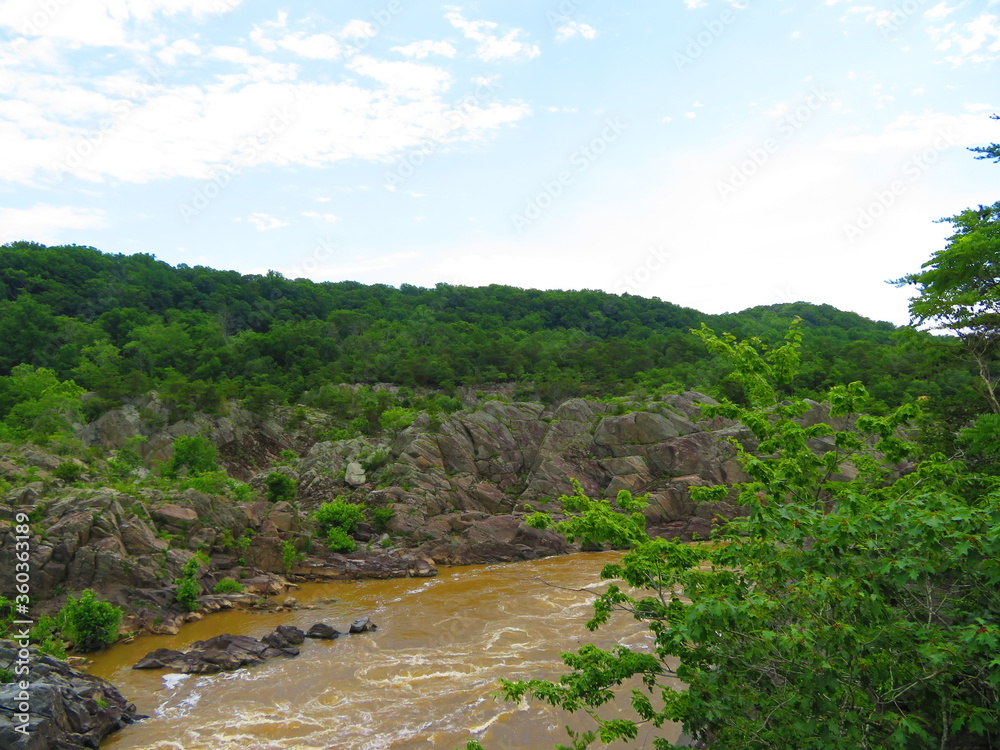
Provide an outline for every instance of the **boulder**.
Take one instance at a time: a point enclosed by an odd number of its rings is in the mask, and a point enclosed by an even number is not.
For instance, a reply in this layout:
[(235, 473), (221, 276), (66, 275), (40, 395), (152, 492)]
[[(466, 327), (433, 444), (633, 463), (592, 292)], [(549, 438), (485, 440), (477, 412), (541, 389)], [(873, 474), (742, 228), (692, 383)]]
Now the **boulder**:
[(365, 484), (367, 480), (364, 468), (359, 462), (352, 461), (347, 464), (345, 471), (345, 481), (354, 488)]
[(200, 520), (197, 512), (190, 508), (184, 507), (174, 504), (166, 504), (151, 510), (151, 514), (156, 520), (169, 526), (184, 529)]
[(373, 623), (371, 621), (369, 617), (363, 617), (354, 621), (350, 626), (349, 633), (354, 634), (368, 632), (377, 630), (377, 626)]
[[(247, 636), (224, 634), (202, 641), (197, 641), (184, 651), (157, 649), (149, 653), (134, 665), (132, 669), (156, 669), (165, 668), (184, 674), (210, 674), (222, 671), (231, 671), (262, 662), (266, 659), (278, 656), (297, 656), (300, 650), (291, 646), (275, 632), (260, 640)], [(271, 645), (269, 641), (286, 645)]]
[[(18, 717), (21, 687), (16, 683), (0, 684), (0, 746), (6, 750), (42, 750), (49, 748), (64, 750), (82, 750), (96, 747), (109, 735), (138, 718), (135, 707), (110, 684), (98, 678), (79, 671), (65, 662), (40, 653), (33, 647), (28, 647), (27, 673), (17, 678), (28, 683), (27, 702), (31, 709), (24, 722)], [(17, 663), (19, 646), (10, 641), (0, 641), (0, 664), (11, 665)], [(15, 728), (25, 724), (27, 732), (22, 734)]]
[(316, 623), (305, 633), (305, 637), (317, 639), (335, 639), (339, 637), (340, 633), (331, 626), (324, 623)]

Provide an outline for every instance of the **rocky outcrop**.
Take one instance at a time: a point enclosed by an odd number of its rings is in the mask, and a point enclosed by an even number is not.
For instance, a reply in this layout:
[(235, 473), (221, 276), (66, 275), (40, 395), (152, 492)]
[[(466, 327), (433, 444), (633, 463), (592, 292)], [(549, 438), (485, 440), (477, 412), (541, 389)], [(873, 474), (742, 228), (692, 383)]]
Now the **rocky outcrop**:
[(184, 652), (161, 648), (149, 653), (132, 667), (136, 670), (165, 668), (183, 674), (211, 674), (223, 671), (231, 671), (263, 662), (267, 659), (282, 656), (291, 657), (299, 655), (299, 649), (292, 645), (285, 636), (276, 630), (261, 640), (246, 636), (223, 634), (207, 640), (194, 642)]
[[(6, 750), (82, 750), (96, 747), (109, 735), (137, 718), (135, 707), (110, 684), (98, 678), (81, 672), (62, 661), (39, 653), (32, 646), (23, 652), (11, 641), (0, 641), (0, 664), (14, 672), (15, 682), (0, 685), (0, 746)], [(24, 675), (19, 672), (21, 668), (28, 670)]]
[[(225, 671), (231, 671), (261, 663), (267, 659), (281, 656), (292, 657), (299, 655), (300, 651), (297, 647), (307, 639), (334, 640), (342, 634), (327, 623), (316, 623), (305, 632), (293, 626), (283, 624), (259, 640), (248, 636), (225, 634), (202, 641), (197, 641), (183, 651), (167, 649), (157, 649), (147, 654), (134, 665), (132, 669), (166, 669), (185, 674), (209, 674)], [(375, 631), (377, 627), (367, 616), (353, 622), (348, 632), (354, 634)]]

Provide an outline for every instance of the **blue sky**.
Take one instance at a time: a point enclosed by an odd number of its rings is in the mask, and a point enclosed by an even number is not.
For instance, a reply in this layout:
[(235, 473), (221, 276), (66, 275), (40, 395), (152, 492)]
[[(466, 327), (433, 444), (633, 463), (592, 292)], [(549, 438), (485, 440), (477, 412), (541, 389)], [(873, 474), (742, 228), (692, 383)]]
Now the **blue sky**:
[(965, 148), (999, 141), (1000, 34), (1000, 2), (810, 2), (749, 0), (491, 1), (446, 4), (410, 1), (280, 4), (233, 0), (0, 0), (0, 239), (85, 244), (110, 252), (148, 252), (168, 262), (317, 279), (431, 285), (438, 282), (631, 292), (714, 312), (799, 300), (828, 304), (904, 324), (907, 293), (884, 282), (919, 268), (949, 233), (936, 219), (995, 200), (1000, 166), (974, 159)]

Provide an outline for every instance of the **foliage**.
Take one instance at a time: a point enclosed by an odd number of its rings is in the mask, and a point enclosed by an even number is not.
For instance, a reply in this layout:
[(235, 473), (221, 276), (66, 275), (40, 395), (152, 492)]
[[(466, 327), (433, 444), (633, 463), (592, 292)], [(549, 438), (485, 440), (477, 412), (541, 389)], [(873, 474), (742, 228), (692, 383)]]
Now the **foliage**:
[(326, 532), (326, 537), (328, 546), (332, 551), (342, 553), (348, 553), (353, 552), (356, 548), (356, 544), (349, 534), (344, 528), (337, 526), (332, 526)]
[(349, 535), (353, 533), (358, 525), (364, 518), (364, 506), (350, 503), (339, 498), (332, 502), (321, 504), (317, 510), (311, 515), (324, 535), (328, 535), (329, 529), (340, 528)]
[(138, 448), (146, 442), (147, 438), (143, 436), (135, 436), (126, 440), (125, 445), (112, 458), (107, 461), (109, 474), (112, 478), (125, 479), (133, 475), (136, 470), (142, 467), (143, 463)]
[(389, 433), (394, 438), (413, 423), (417, 415), (416, 411), (402, 407), (394, 407), (383, 412), (380, 416), (380, 423), (381, 429)]
[(279, 455), (279, 459), (275, 461), (275, 466), (293, 466), (298, 457), (294, 450), (282, 450)]
[(188, 477), (220, 471), (217, 461), (217, 448), (207, 439), (200, 436), (180, 436), (173, 443), (174, 453), (164, 469), (164, 475), (173, 478), (177, 477), (182, 471), (186, 471)]
[(372, 522), (372, 526), (375, 532), (381, 533), (385, 532), (389, 525), (395, 514), (394, 509), (387, 507), (373, 509), (371, 513)]
[(294, 479), (281, 472), (271, 472), (265, 477), (264, 482), (267, 492), (267, 500), (273, 503), (281, 501), (294, 502), (296, 497), (297, 489), (297, 484)]
[(177, 588), (175, 592), (175, 601), (186, 611), (192, 612), (196, 610), (198, 605), (197, 600), (201, 593), (202, 587), (197, 579), (190, 577), (183, 577), (176, 580)]
[(220, 594), (244, 593), (244, 588), (241, 583), (232, 578), (225, 577), (217, 581), (213, 589), (214, 593)]
[(70, 595), (60, 613), (63, 624), (63, 634), (72, 641), (77, 651), (86, 652), (102, 649), (117, 640), (119, 627), (122, 619), (122, 609), (108, 602), (97, 600), (93, 591), (88, 589), (82, 592), (78, 599)]
[(915, 322), (950, 331), (960, 338), (975, 362), (981, 379), (982, 392), (994, 413), (1000, 414), (1000, 374), (996, 369), (997, 350), (1000, 345), (1000, 285), (996, 282), (1000, 275), (1000, 201), (990, 206), (980, 206), (944, 220), (951, 222), (956, 232), (949, 238), (947, 246), (922, 265), (922, 271), (905, 276), (895, 282), (899, 286), (912, 285), (917, 287), (918, 295), (910, 301), (910, 313)]
[[(599, 503), (574, 496), (566, 503), (571, 518), (560, 527), (611, 540), (635, 539), (631, 551), (601, 574), (612, 582), (596, 602), (591, 630), (623, 611), (645, 624), (656, 644), (653, 650), (634, 651), (621, 645), (608, 652), (589, 645), (562, 657), (571, 671), (556, 681), (503, 681), (502, 690), (510, 701), (529, 696), (572, 710), (588, 710), (598, 721), (592, 738), (634, 740), (640, 725), (679, 721), (691, 735), (718, 748), (848, 748), (989, 747), (1000, 737), (1000, 659), (1000, 481), (970, 474), (962, 464), (934, 457), (899, 479), (891, 470), (910, 448), (898, 436), (899, 426), (916, 411), (909, 407), (879, 418), (863, 413), (871, 399), (857, 382), (830, 391), (831, 415), (848, 423), (843, 430), (819, 423), (806, 428), (797, 419), (809, 406), (798, 399), (765, 404), (781, 364), (761, 349), (733, 346), (757, 403), (745, 408), (726, 402), (705, 412), (743, 422), (759, 447), (752, 453), (735, 444), (750, 481), (739, 486), (739, 501), (750, 507), (749, 518), (724, 527), (711, 546), (692, 546), (639, 534), (637, 517), (611, 513)], [(630, 692), (634, 720), (601, 720), (598, 709), (615, 698), (614, 689), (631, 679), (642, 685)], [(834, 481), (846, 461), (858, 468), (856, 480)], [(734, 345), (730, 339), (701, 331), (709, 345)], [(823, 454), (810, 449), (818, 436), (835, 446)], [(678, 692), (664, 682), (669, 675), (688, 685)], [(591, 735), (578, 736), (574, 747), (586, 747)]]
[(286, 574), (290, 573), (296, 564), (306, 558), (306, 554), (297, 550), (294, 544), (289, 540), (285, 540), (282, 545), (282, 557), (284, 570)]
[(196, 554), (183, 565), (181, 571), (181, 577), (175, 580), (177, 587), (175, 594), (175, 600), (184, 610), (192, 612), (198, 608), (197, 600), (202, 592), (202, 586), (199, 579), (201, 568), (207, 558), (202, 554)]
[[(232, 397), (259, 416), (271, 413), (275, 404), (299, 403), (330, 411), (345, 436), (378, 434), (385, 414), (389, 433), (402, 427), (409, 412), (428, 412), (433, 430), (441, 425), (441, 415), (463, 408), (456, 387), (501, 382), (514, 384), (522, 396), (554, 402), (573, 396), (625, 395), (636, 388), (673, 382), (672, 389), (694, 388), (739, 399), (739, 383), (723, 381), (732, 368), (721, 356), (704, 352), (686, 331), (702, 322), (779, 345), (784, 321), (798, 314), (809, 336), (802, 350), (802, 367), (792, 386), (799, 392), (816, 395), (835, 383), (862, 379), (876, 398), (897, 405), (918, 387), (952, 393), (964, 388), (966, 365), (952, 361), (937, 369), (893, 339), (895, 328), (826, 306), (796, 303), (754, 308), (737, 314), (707, 315), (655, 299), (593, 291), (536, 291), (497, 285), (478, 288), (442, 284), (429, 288), (287, 280), (279, 274), (246, 275), (200, 267), (172, 267), (148, 255), (111, 255), (90, 248), (17, 242), (0, 247), (0, 377), (19, 365), (51, 369), (60, 383), (72, 382), (96, 394), (85, 405), (89, 420), (126, 398), (157, 389), (173, 420), (197, 411), (221, 411)], [(915, 346), (940, 345), (937, 339), (921, 334)], [(375, 383), (400, 385), (395, 396)]]
[(85, 469), (72, 461), (63, 461), (53, 472), (53, 476), (61, 480), (71, 483), (80, 479), (85, 472)]
[(72, 434), (72, 423), (80, 418), (82, 406), (81, 397), (85, 390), (70, 380), (60, 381), (55, 371), (47, 368), (37, 368), (28, 364), (18, 364), (12, 369), (9, 377), (0, 377), (0, 440), (31, 441), (44, 444), (58, 436)]
[(973, 426), (966, 429), (961, 432), (959, 439), (965, 450), (965, 458), (977, 471), (995, 476), (1000, 476), (1000, 414), (983, 414), (978, 417)]

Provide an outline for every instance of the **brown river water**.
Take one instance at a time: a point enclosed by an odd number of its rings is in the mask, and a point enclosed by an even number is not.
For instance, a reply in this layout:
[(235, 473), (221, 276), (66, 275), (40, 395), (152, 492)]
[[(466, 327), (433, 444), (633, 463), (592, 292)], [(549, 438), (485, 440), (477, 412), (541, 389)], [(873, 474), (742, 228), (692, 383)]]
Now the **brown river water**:
[[(619, 557), (616, 553), (586, 553), (531, 562), (441, 569), (438, 578), (306, 584), (293, 594), (302, 604), (315, 604), (318, 609), (276, 613), (234, 612), (214, 614), (184, 627), (177, 636), (147, 636), (97, 655), (88, 671), (110, 681), (149, 718), (125, 729), (102, 744), (102, 750), (310, 750), (314, 749), (399, 750), (464, 748), (467, 739), (478, 738), (488, 750), (541, 749), (568, 742), (564, 727), (590, 728), (591, 721), (535, 702), (509, 703), (494, 698), (498, 679), (554, 678), (565, 671), (558, 652), (572, 651), (589, 642), (605, 648), (621, 643), (640, 650), (651, 646), (648, 630), (624, 613), (594, 634), (583, 627), (591, 615), (593, 595), (568, 589), (601, 590), (600, 568)], [(130, 666), (149, 651), (161, 647), (180, 649), (195, 641), (225, 632), (260, 637), (282, 623), (305, 629), (321, 620), (342, 629), (361, 615), (370, 615), (380, 630), (329, 641), (306, 640), (298, 657), (274, 659), (247, 670), (208, 676), (132, 670)], [(626, 685), (616, 707), (602, 709), (602, 715), (635, 718), (625, 706), (632, 685)], [(614, 748), (652, 747), (650, 731), (641, 727), (638, 740)], [(657, 734), (676, 739), (677, 727), (658, 730)]]

